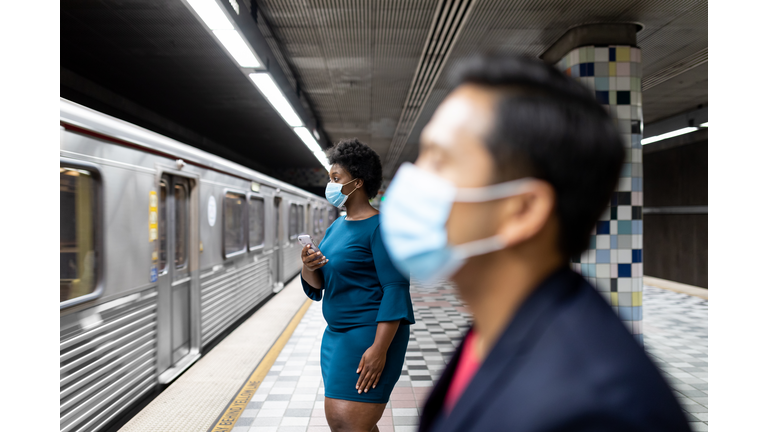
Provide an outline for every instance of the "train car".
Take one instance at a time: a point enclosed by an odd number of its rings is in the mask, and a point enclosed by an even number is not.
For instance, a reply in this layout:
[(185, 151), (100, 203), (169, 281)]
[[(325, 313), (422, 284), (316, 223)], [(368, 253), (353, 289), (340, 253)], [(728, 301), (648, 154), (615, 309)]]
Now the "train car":
[(299, 274), (301, 264), (297, 235), (309, 233), (318, 243), (338, 212), (325, 199), (227, 160), (61, 98), (60, 105), (60, 421), (61, 431), (94, 431), (102, 428), (159, 385), (169, 383), (199, 358), (202, 351), (241, 318)]

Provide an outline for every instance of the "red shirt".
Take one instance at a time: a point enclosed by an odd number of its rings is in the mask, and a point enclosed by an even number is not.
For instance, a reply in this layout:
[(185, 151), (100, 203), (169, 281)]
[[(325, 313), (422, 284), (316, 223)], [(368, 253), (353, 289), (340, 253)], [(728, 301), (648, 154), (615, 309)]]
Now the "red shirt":
[(466, 337), (465, 343), (461, 352), (457, 367), (445, 398), (444, 401), (444, 407), (446, 414), (450, 413), (479, 368), (481, 363), (475, 353), (475, 334), (470, 330)]

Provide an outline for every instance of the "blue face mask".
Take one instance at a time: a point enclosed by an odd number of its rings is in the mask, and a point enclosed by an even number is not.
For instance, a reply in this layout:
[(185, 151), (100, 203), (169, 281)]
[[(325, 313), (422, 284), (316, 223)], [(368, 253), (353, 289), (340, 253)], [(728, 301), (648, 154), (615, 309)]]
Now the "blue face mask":
[(348, 198), (357, 188), (357, 186), (349, 195), (344, 195), (341, 191), (344, 186), (358, 179), (354, 179), (346, 184), (333, 183), (329, 182), (326, 187), (325, 195), (328, 201), (332, 204), (338, 208), (341, 208), (345, 203)]
[(429, 283), (448, 278), (461, 268), (469, 257), (486, 254), (504, 248), (505, 244), (499, 235), (459, 245), (449, 245), (445, 226), (454, 202), (484, 202), (522, 194), (533, 179), (526, 178), (485, 187), (459, 189), (449, 182), (410, 163), (404, 163), (395, 176), (381, 204), (381, 225), (382, 239), (394, 264), (402, 273), (411, 275), (416, 279)]

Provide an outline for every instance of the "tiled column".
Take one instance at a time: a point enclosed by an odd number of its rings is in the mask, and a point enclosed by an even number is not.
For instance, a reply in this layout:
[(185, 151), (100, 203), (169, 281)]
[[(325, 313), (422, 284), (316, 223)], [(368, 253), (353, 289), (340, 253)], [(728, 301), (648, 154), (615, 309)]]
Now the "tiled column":
[(557, 65), (560, 69), (594, 91), (597, 99), (610, 113), (624, 140), (626, 155), (616, 190), (612, 196), (610, 205), (600, 218), (591, 236), (589, 249), (580, 256), (572, 259), (573, 268), (583, 274), (606, 298), (637, 339), (642, 343), (642, 312), (643, 268), (642, 235), (643, 231), (642, 210), (643, 201), (642, 182), (643, 175), (641, 138), (642, 132), (641, 51), (635, 47), (623, 45), (586, 46), (573, 49), (561, 59)]

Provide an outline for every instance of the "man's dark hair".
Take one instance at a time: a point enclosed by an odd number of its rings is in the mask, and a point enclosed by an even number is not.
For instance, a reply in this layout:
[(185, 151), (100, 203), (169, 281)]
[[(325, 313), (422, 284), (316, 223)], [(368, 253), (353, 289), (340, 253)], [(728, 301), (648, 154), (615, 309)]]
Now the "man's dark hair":
[(590, 233), (601, 214), (606, 208), (616, 185), (625, 154), (621, 137), (605, 108), (598, 103), (593, 92), (554, 68), (537, 59), (522, 57), (499, 58), (486, 56), (471, 61), (465, 67), (456, 86), (470, 83), (486, 87), (498, 96), (494, 125), (484, 141), (496, 166), (496, 178), (498, 182), (525, 177), (532, 177), (544, 180), (552, 185), (556, 193), (556, 211), (560, 227), (560, 249), (568, 258), (579, 255), (588, 246)]
[(379, 156), (372, 148), (355, 138), (340, 141), (327, 151), (328, 155), (328, 160), (331, 165), (337, 164), (345, 169), (356, 179), (358, 178), (364, 180), (363, 188), (369, 199), (376, 196), (382, 183), (382, 164)]

